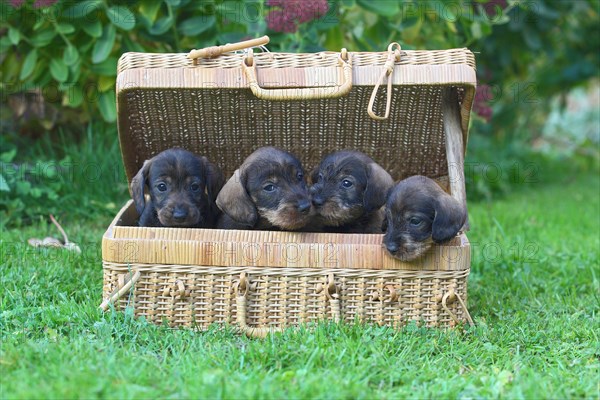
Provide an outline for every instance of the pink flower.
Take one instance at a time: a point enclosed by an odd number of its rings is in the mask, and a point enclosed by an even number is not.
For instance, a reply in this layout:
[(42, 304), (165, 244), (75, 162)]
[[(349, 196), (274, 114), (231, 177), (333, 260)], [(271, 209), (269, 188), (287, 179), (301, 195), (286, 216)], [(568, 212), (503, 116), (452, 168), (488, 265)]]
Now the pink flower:
[(327, 0), (267, 0), (266, 5), (277, 8), (270, 10), (266, 17), (267, 24), (268, 28), (274, 31), (291, 33), (297, 31), (299, 24), (306, 23), (319, 18), (326, 14), (329, 8)]
[(267, 24), (268, 28), (274, 31), (281, 32), (292, 33), (297, 30), (297, 25), (295, 21), (287, 14), (281, 9), (275, 9), (277, 10), (272, 10), (267, 14), (266, 19)]

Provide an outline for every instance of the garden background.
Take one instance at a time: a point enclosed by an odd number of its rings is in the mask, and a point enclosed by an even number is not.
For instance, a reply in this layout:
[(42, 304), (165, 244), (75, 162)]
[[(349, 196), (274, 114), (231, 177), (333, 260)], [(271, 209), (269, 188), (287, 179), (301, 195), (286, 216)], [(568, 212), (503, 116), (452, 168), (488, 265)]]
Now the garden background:
[[(267, 0), (247, 1), (225, 0), (105, 1), (7, 0), (0, 3), (0, 126), (2, 137), (0, 144), (0, 303), (0, 394), (1, 398), (78, 397), (422, 397), (599, 397), (599, 342), (600, 165), (600, 3), (596, 1), (515, 1)], [(468, 46), (476, 55), (478, 84), (466, 162), (466, 176), (471, 225), (472, 261), (469, 304), (477, 327), (447, 332), (410, 326), (399, 333), (386, 328), (323, 325), (314, 331), (288, 332), (258, 342), (217, 330), (202, 334), (151, 326), (126, 314), (98, 313), (102, 283), (100, 240), (105, 228), (128, 196), (116, 133), (115, 86), (117, 58), (126, 51), (179, 52), (266, 35), (271, 36), (270, 51), (313, 52), (325, 50), (384, 51), (393, 40), (406, 49), (443, 49)], [(33, 249), (26, 240), (59, 235), (48, 216), (52, 213), (82, 250), (80, 254), (58, 249)]]

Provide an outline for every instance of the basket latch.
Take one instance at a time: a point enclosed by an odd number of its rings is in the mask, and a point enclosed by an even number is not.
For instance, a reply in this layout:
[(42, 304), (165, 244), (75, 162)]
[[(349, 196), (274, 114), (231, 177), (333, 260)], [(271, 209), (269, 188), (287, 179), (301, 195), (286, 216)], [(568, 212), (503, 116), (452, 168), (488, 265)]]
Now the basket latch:
[(196, 62), (198, 58), (214, 58), (219, 56), (224, 53), (237, 51), (249, 48), (263, 46), (270, 42), (270, 38), (266, 35), (259, 38), (249, 40), (236, 43), (219, 46), (213, 46), (201, 49), (197, 49), (191, 50), (188, 54), (188, 58), (193, 60)]
[[(392, 76), (394, 68), (396, 62), (400, 61), (401, 53), (401, 47), (398, 43), (394, 42), (388, 46), (388, 56), (384, 65), (384, 69), (381, 74), (373, 90), (368, 106), (367, 112), (370, 117), (377, 120), (384, 120), (388, 118), (390, 113), (392, 89)], [(376, 115), (373, 109), (375, 99), (379, 87), (385, 78), (387, 78), (387, 96), (385, 112), (384, 116)]]

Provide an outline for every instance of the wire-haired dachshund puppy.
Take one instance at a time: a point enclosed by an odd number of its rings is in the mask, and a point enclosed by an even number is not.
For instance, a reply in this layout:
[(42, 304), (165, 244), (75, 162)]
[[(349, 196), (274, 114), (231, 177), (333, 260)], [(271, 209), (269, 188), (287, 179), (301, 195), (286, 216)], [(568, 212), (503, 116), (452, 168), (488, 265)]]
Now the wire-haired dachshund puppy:
[(291, 154), (282, 150), (272, 147), (262, 147), (252, 153), (234, 173), (232, 177), (228, 180), (217, 197), (217, 204), (224, 214), (220, 217), (217, 227), (223, 229), (285, 230), (298, 230), (304, 227), (311, 219), (311, 205), (303, 168), (299, 160)]
[[(173, 148), (164, 151), (149, 160), (145, 161), (141, 169), (132, 180), (131, 185), (132, 196), (137, 210), (140, 216), (139, 225), (145, 227), (180, 227), (211, 228), (215, 225), (219, 212), (215, 202), (217, 194), (224, 183), (224, 177), (220, 169), (208, 161), (206, 157), (200, 157), (186, 150), (178, 148)], [(151, 198), (146, 202), (144, 191), (147, 186)]]
[(379, 165), (365, 154), (354, 151), (339, 151), (326, 156), (311, 175), (312, 184), (310, 191), (312, 202), (317, 214), (315, 225), (323, 227), (324, 231), (350, 233), (381, 233), (382, 222), (384, 215), (382, 207), (385, 203), (387, 193), (394, 183), (392, 177)]
[(435, 243), (440, 244), (448, 241), (455, 237), (462, 227), (466, 219), (466, 208), (445, 191), (432, 179), (422, 176), (413, 176), (399, 182), (390, 192), (385, 209), (385, 219), (383, 228), (386, 232), (383, 241), (384, 246), (392, 256), (403, 261), (413, 261), (424, 253)]

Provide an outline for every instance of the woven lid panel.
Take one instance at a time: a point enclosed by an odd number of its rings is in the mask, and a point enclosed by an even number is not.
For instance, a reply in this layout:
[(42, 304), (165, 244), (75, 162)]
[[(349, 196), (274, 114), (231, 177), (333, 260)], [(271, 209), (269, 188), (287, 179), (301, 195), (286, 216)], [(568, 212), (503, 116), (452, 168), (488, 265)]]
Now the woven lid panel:
[(398, 179), (417, 174), (433, 177), (447, 176), (446, 153), (440, 106), (442, 87), (405, 87), (393, 87), (391, 114), (387, 121), (376, 121), (366, 116), (366, 108), (372, 91), (371, 87), (356, 87), (342, 99), (286, 102), (261, 101), (247, 90), (212, 89), (164, 90), (129, 90), (120, 99), (121, 104), (126, 103), (128, 136), (122, 138), (122, 148), (128, 179), (132, 178), (145, 160), (170, 147), (178, 146), (206, 156), (221, 167), (228, 177), (250, 153), (259, 147), (269, 145), (286, 149), (299, 157), (309, 172), (325, 154), (342, 149), (357, 149), (367, 153)]
[[(197, 66), (183, 54), (126, 53), (120, 58), (117, 82), (118, 121), (122, 155), (128, 180), (134, 176), (145, 160), (170, 147), (182, 147), (208, 158), (221, 167), (228, 177), (250, 153), (261, 146), (276, 146), (294, 153), (302, 160), (307, 171), (315, 167), (324, 155), (344, 148), (364, 151), (389, 171), (396, 180), (417, 174), (438, 178), (447, 176), (448, 172), (441, 106), (444, 87), (451, 86), (459, 88), (457, 100), (461, 108), (461, 124), (465, 143), (475, 83), (473, 54), (465, 48), (439, 51), (404, 51), (394, 70), (390, 117), (380, 122), (367, 116), (367, 108), (374, 85), (380, 74), (389, 53), (351, 53), (354, 85), (348, 94), (339, 98), (314, 100), (268, 101), (258, 99), (250, 90), (241, 68), (243, 54), (225, 54), (215, 59), (201, 60)], [(259, 69), (259, 82), (299, 82), (307, 86), (315, 85), (310, 76), (323, 73), (321, 82), (335, 82), (339, 73), (339, 53), (324, 52), (311, 54), (261, 53), (255, 55), (254, 60)], [(375, 110), (380, 114), (385, 107), (386, 86), (384, 81), (377, 95)]]

